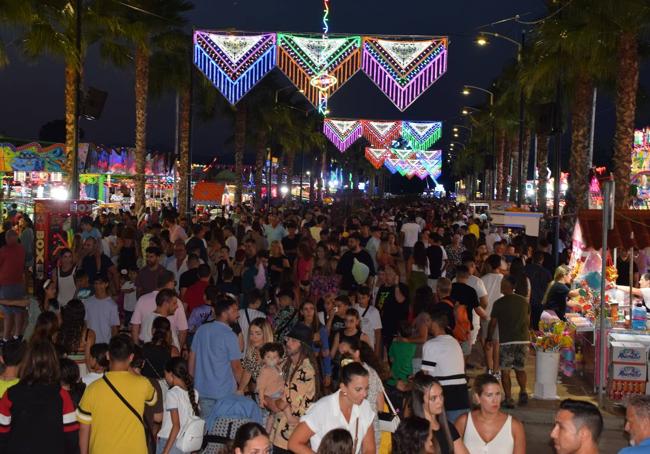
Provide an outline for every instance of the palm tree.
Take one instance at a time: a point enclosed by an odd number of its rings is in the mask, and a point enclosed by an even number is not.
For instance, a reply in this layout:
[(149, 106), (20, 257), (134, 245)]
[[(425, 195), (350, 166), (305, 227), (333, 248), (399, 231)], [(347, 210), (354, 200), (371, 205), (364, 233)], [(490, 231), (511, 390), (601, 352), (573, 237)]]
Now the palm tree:
[(103, 43), (102, 53), (120, 66), (134, 63), (135, 75), (135, 133), (136, 187), (135, 191), (136, 213), (145, 208), (145, 176), (147, 113), (150, 62), (152, 55), (158, 50), (167, 50), (170, 44), (175, 45), (170, 36), (186, 23), (183, 14), (193, 8), (192, 4), (184, 0), (135, 0), (126, 5), (121, 3), (105, 5), (108, 12), (112, 12), (119, 22), (119, 31), (112, 36), (113, 40)]

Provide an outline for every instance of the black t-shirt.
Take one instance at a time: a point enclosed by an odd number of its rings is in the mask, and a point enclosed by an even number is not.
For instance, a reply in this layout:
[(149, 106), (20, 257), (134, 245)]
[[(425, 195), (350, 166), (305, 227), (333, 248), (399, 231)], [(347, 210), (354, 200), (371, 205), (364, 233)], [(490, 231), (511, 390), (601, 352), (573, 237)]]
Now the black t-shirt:
[(337, 266), (336, 273), (342, 276), (340, 288), (344, 290), (353, 290), (358, 285), (353, 277), (352, 272), (355, 257), (360, 262), (369, 267), (369, 276), (374, 276), (375, 273), (373, 261), (370, 255), (366, 250), (362, 249), (357, 253), (348, 250), (341, 258)]
[(92, 286), (98, 274), (105, 278), (108, 278), (108, 270), (114, 265), (110, 258), (104, 254), (101, 254), (100, 259), (100, 269), (97, 268), (97, 263), (95, 255), (91, 254), (83, 258), (82, 263), (82, 268), (89, 278), (89, 282)]
[[(619, 257), (617, 258), (616, 267), (618, 272), (618, 276), (616, 282), (617, 286), (618, 285), (630, 286), (630, 281), (629, 277), (630, 271), (630, 259), (624, 261)], [(638, 268), (635, 262), (632, 269), (634, 273), (638, 272)]]
[(524, 268), (524, 273), (530, 282), (531, 290), (531, 295), (530, 299), (531, 305), (537, 305), (541, 304), (542, 299), (550, 281), (552, 280), (551, 274), (544, 267), (534, 263), (529, 263)]
[(451, 299), (467, 306), (467, 312), (471, 327), (473, 328), (472, 316), (473, 312), (479, 305), (479, 300), (476, 291), (470, 286), (466, 284), (458, 282), (452, 283), (452, 288), (450, 296)]
[[(442, 454), (448, 454), (452, 452), (451, 446), (449, 446), (445, 433), (441, 426), (438, 431), (433, 431), (433, 435), (434, 435), (437, 441), (440, 448), (439, 453)], [(459, 439), (460, 439), (460, 435), (454, 425), (450, 422), (448, 422), (448, 425), (452, 442), (452, 443)]]
[(405, 284), (401, 283), (399, 285), (400, 292), (405, 296), (405, 301), (399, 304), (395, 298), (395, 286), (383, 286), (378, 289), (375, 306), (380, 313), (382, 324), (382, 336), (388, 339), (392, 338), (398, 333), (400, 321), (408, 319), (409, 307), (409, 292), (408, 288)]
[(569, 289), (564, 283), (555, 282), (551, 287), (549, 291), (544, 309), (555, 311), (557, 315), (560, 319), (565, 320), (565, 316)]
[(217, 276), (217, 283), (219, 284), (223, 283), (223, 274), (225, 270), (225, 269), (229, 267), (228, 262), (227, 260), (221, 259), (223, 260), (219, 260), (216, 264)]
[[(278, 257), (269, 257), (268, 262), (268, 273), (270, 280), (271, 285), (277, 285), (280, 281), (284, 270), (283, 265), (283, 261), (288, 258), (284, 256)], [(283, 269), (280, 271), (270, 268), (272, 267), (277, 267)]]
[(362, 235), (360, 239), (360, 244), (362, 248), (364, 248), (366, 247), (368, 242), (371, 237), (372, 236), (363, 237)]
[(331, 346), (333, 342), (336, 333), (344, 331), (345, 325), (345, 319), (336, 314), (332, 317), (332, 321), (331, 328), (329, 337), (330, 345)]
[(198, 272), (198, 268), (194, 268), (196, 269), (191, 269), (184, 272), (180, 277), (179, 284), (179, 288), (188, 288), (199, 280)]
[(429, 265), (430, 273), (429, 278), (433, 279), (437, 279), (441, 277), (441, 271), (443, 259), (443, 253), (441, 245), (430, 245), (426, 250), (427, 256), (429, 261)]
[(282, 240), (282, 245), (285, 253), (291, 264), (297, 256), (297, 248), (300, 241), (300, 235), (296, 235), (292, 238), (285, 236)]

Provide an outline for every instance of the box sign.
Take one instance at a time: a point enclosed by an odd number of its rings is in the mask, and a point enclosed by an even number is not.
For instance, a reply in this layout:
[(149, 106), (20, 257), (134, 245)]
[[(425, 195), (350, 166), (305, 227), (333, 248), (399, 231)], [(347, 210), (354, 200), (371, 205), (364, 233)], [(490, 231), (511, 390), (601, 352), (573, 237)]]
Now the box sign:
[(56, 266), (56, 257), (61, 249), (68, 248), (72, 249), (74, 234), (72, 230), (72, 215), (82, 216), (91, 215), (95, 202), (91, 200), (67, 200), (35, 199), (34, 205), (35, 251), (35, 275), (37, 280), (42, 281), (48, 278), (52, 269)]
[(610, 378), (613, 380), (618, 380), (640, 382), (645, 382), (647, 374), (647, 368), (646, 364), (618, 364), (614, 363), (612, 366), (612, 375)]
[(615, 341), (611, 343), (612, 361), (616, 363), (643, 364), (647, 363), (647, 347), (642, 344), (634, 342), (621, 342)]

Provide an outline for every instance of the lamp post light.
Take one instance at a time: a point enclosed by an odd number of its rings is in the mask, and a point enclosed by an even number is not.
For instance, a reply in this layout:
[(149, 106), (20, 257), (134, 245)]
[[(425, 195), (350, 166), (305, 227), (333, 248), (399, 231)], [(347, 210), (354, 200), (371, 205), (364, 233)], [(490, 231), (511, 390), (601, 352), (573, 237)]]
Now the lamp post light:
[[(517, 176), (516, 180), (517, 184), (516, 193), (517, 206), (521, 206), (522, 197), (523, 195), (522, 184), (523, 162), (522, 158), (523, 154), (524, 130), (524, 120), (525, 108), (523, 87), (521, 87), (520, 94), (519, 125), (519, 138), (517, 172)], [(482, 31), (475, 40), (476, 44), (483, 47), (489, 44), (488, 36), (504, 40), (513, 44), (517, 47), (517, 61), (521, 64), (525, 40), (525, 32), (522, 30), (521, 38), (521, 42), (501, 34), (493, 32)]]

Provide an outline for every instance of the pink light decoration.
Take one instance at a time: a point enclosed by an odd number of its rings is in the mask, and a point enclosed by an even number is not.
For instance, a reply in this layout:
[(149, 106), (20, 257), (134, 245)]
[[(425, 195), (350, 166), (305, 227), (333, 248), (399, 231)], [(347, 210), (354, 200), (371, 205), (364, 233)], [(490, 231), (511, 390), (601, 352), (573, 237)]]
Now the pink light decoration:
[(390, 40), (373, 37), (363, 37), (363, 46), (362, 69), (378, 87), (394, 104), (401, 111), (405, 110), (425, 91), (445, 73), (447, 68), (447, 38), (443, 37), (421, 40)]
[(344, 152), (346, 150), (357, 140), (363, 135), (363, 127), (360, 120), (344, 120), (330, 119), (326, 118), (324, 121), (324, 133), (329, 140), (335, 145), (340, 152)]
[(396, 139), (401, 135), (402, 125), (402, 121), (381, 121), (361, 120), (363, 127), (363, 136), (370, 142), (373, 147), (380, 148), (386, 148)]

